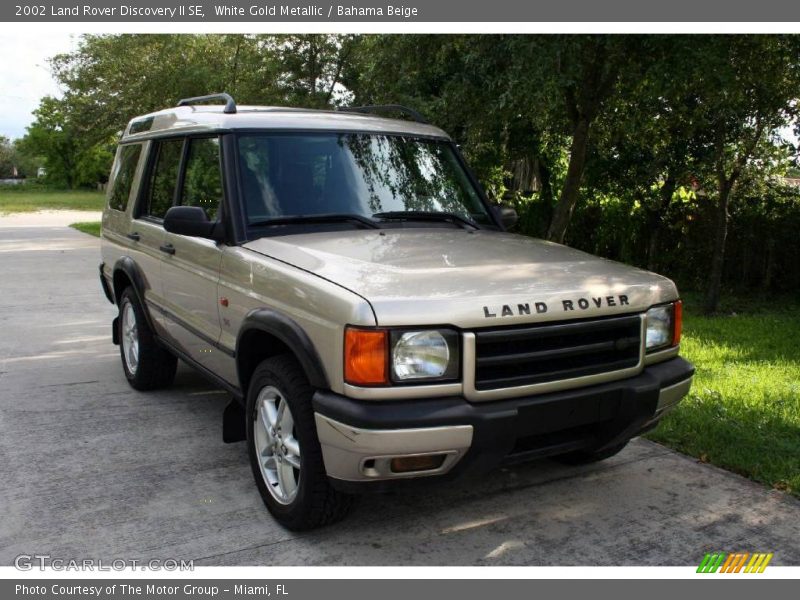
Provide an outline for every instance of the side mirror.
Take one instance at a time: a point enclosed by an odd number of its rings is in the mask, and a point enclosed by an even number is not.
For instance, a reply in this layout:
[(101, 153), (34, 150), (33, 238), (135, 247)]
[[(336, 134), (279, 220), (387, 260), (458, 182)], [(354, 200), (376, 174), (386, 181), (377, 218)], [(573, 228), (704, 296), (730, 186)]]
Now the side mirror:
[(508, 229), (514, 226), (518, 220), (518, 216), (516, 210), (512, 207), (505, 205), (496, 205), (494, 208), (499, 220), (505, 229)]
[(164, 229), (168, 232), (180, 235), (213, 239), (218, 241), (222, 238), (218, 231), (217, 223), (210, 221), (204, 209), (198, 206), (174, 206), (169, 209), (165, 215), (163, 223)]

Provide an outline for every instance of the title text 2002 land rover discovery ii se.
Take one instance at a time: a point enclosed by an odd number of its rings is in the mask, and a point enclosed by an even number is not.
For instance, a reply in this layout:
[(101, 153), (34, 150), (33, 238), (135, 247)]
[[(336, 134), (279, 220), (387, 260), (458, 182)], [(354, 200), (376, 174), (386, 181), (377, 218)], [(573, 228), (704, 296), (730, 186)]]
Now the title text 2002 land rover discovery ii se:
[[(445, 477), (548, 454), (573, 463), (600, 460), (619, 452), (630, 438), (650, 428), (689, 391), (694, 367), (678, 356), (682, 309), (674, 283), (662, 277), (551, 243), (505, 232), (516, 214), (490, 204), (449, 137), (410, 110), (395, 106), (326, 111), (236, 106), (231, 96), (220, 94), (181, 101), (177, 107), (132, 119), (121, 139), (109, 184), (108, 205), (103, 216), (101, 281), (108, 298), (120, 308), (112, 328), (127, 379), (136, 390), (169, 386), (179, 357), (231, 392), (235, 399), (224, 412), (225, 441), (246, 439), (257, 485), (269, 510), (285, 526), (298, 530), (331, 522), (346, 514), (353, 493), (422, 477)], [(405, 112), (412, 120), (379, 118), (378, 109)], [(225, 108), (203, 103), (222, 99)]]

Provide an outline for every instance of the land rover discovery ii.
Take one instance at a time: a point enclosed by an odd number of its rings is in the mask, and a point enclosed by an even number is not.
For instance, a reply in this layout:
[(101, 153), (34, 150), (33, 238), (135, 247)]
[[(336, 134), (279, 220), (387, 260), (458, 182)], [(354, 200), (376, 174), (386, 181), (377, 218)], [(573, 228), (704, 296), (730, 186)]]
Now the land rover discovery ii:
[[(112, 170), (102, 222), (101, 282), (107, 298), (119, 308), (112, 329), (126, 378), (137, 391), (169, 386), (180, 358), (234, 396), (222, 415), (225, 441), (246, 440), (255, 481), (269, 511), (284, 525), (295, 530), (320, 526), (345, 516), (354, 494), (423, 478), (448, 478), (516, 461), (551, 455), (570, 463), (600, 460), (619, 452), (631, 438), (651, 428), (690, 390), (694, 368), (679, 356), (681, 304), (675, 285), (666, 278), (559, 245), (506, 232), (517, 216), (511, 209), (492, 206), (448, 135), (408, 109), (395, 106), (326, 111), (239, 106), (225, 93), (180, 101), (179, 106), (132, 119), (121, 138)], [(383, 110), (405, 113), (411, 120), (378, 117)]]

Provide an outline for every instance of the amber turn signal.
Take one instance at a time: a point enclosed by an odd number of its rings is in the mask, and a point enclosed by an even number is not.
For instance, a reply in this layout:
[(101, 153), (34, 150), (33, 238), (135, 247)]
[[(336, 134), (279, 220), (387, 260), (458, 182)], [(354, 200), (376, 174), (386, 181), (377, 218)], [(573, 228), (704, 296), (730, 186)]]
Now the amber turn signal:
[(348, 328), (345, 330), (344, 361), (345, 381), (350, 384), (357, 385), (382, 385), (388, 383), (388, 334), (386, 330)]
[(682, 300), (678, 300), (674, 303), (673, 324), (673, 332), (672, 345), (676, 346), (680, 343), (682, 328)]

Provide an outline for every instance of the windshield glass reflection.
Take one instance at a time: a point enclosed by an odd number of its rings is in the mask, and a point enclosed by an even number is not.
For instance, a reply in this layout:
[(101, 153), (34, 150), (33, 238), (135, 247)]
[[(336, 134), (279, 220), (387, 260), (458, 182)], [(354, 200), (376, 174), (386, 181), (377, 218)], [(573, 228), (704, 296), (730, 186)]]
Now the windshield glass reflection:
[(378, 213), (409, 212), (450, 213), (481, 224), (492, 224), (485, 208), (450, 144), (442, 141), (387, 135), (363, 134), (265, 134), (239, 135), (238, 142), (242, 185), (248, 222), (256, 223), (278, 217), (347, 214), (371, 218)]

